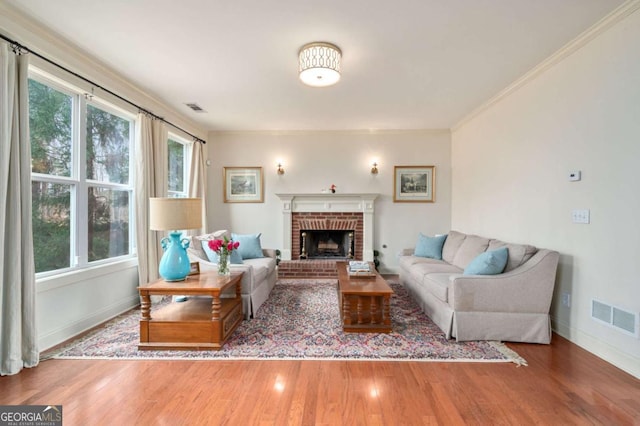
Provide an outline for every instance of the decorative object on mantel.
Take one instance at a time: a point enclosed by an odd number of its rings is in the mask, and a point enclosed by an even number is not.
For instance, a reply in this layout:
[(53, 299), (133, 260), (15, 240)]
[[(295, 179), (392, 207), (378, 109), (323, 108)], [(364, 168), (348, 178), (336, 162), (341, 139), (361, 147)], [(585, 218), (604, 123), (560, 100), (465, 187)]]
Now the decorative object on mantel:
[(192, 269), (186, 250), (189, 246), (189, 239), (181, 239), (181, 230), (196, 229), (202, 227), (202, 200), (198, 198), (149, 198), (149, 229), (159, 231), (170, 231), (169, 237), (162, 238), (161, 242), (164, 252), (159, 264), (159, 274), (166, 281), (183, 281)]
[(394, 166), (394, 202), (435, 202), (435, 166)]
[(299, 52), (299, 78), (304, 84), (315, 87), (324, 87), (332, 85), (340, 81), (341, 62), (341, 50), (336, 46), (330, 43), (324, 42), (315, 42), (303, 45)]
[(232, 252), (239, 247), (240, 243), (237, 241), (230, 240), (226, 235), (222, 240), (220, 239), (208, 240), (208, 246), (210, 249), (218, 254), (218, 275), (230, 275), (230, 270), (229, 266), (230, 258)]
[(329, 189), (331, 189), (329, 190), (333, 193), (335, 193), (337, 188), (336, 185), (332, 184)]
[(223, 178), (224, 203), (260, 203), (264, 202), (264, 190), (262, 172), (262, 167), (224, 167)]

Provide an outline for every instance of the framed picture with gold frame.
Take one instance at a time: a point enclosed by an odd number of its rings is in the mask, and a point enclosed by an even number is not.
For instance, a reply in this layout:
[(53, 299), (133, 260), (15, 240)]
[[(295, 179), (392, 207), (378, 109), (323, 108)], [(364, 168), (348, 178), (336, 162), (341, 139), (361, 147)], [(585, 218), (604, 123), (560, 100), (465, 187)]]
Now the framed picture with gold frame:
[(435, 202), (435, 166), (394, 166), (394, 202)]
[(199, 262), (191, 262), (190, 265), (190, 270), (188, 275), (195, 275), (200, 273), (200, 271)]
[(262, 167), (224, 167), (223, 176), (223, 191), (225, 203), (260, 203), (264, 202), (263, 172)]

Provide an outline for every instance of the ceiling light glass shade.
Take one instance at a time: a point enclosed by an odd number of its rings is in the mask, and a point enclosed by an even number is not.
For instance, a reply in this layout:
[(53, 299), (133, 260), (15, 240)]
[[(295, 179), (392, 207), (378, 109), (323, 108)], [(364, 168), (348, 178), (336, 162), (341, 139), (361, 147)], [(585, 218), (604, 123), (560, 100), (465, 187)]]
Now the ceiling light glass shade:
[(308, 85), (318, 87), (323, 87), (332, 85), (336, 83), (340, 80), (341, 63), (341, 52), (339, 48), (332, 44), (324, 42), (314, 42), (303, 46), (300, 50), (299, 55), (299, 76), (302, 82)]

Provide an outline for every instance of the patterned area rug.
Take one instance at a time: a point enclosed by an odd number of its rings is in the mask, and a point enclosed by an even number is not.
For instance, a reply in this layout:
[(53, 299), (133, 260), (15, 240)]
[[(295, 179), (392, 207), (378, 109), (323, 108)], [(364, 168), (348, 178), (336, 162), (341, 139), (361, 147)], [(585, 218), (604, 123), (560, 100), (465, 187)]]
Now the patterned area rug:
[(290, 359), (387, 360), (467, 362), (512, 362), (526, 366), (526, 361), (499, 341), (458, 342), (447, 340), (441, 330), (426, 316), (396, 279), (389, 282), (395, 293), (391, 300), (391, 309), (393, 332), (389, 334), (367, 333), (346, 333), (342, 331), (339, 312), (336, 280), (301, 280), (287, 279), (278, 281), (269, 298), (258, 311), (254, 319), (243, 322), (220, 351), (138, 351), (140, 310), (135, 309), (115, 318), (96, 330), (64, 347), (49, 357), (61, 359), (93, 358), (108, 359)]

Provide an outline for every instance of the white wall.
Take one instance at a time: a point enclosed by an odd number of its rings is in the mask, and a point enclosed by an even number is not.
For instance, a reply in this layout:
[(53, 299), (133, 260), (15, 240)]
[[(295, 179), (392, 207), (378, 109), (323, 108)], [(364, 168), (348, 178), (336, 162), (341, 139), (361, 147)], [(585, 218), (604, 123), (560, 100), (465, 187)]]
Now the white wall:
[(119, 314), (139, 304), (137, 258), (113, 264), (89, 268), (82, 271), (37, 280), (37, 321), (38, 339), (40, 350), (50, 348)]
[[(262, 232), (263, 247), (281, 248), (283, 240), (281, 204), (275, 193), (318, 193), (335, 183), (339, 193), (379, 193), (375, 206), (375, 223), (374, 248), (380, 250), (383, 272), (397, 272), (397, 252), (406, 247), (414, 247), (418, 232), (430, 234), (448, 232), (450, 225), (450, 134), (448, 130), (435, 131), (395, 131), (253, 132), (211, 132), (208, 139), (211, 164), (208, 170), (208, 230), (228, 229), (238, 233), (251, 233)], [(436, 203), (393, 203), (393, 175), (394, 165), (436, 165)], [(224, 166), (262, 166), (264, 171), (265, 202), (256, 204), (240, 203), (223, 203), (222, 180)], [(379, 174), (373, 176), (370, 171), (373, 158), (379, 162)], [(283, 161), (285, 174), (280, 176), (275, 173), (278, 159)]]
[[(640, 227), (636, 221), (640, 210), (640, 180), (638, 176), (640, 151), (640, 12), (636, 11), (518, 89), (452, 131), (453, 176), (452, 195), (452, 228), (467, 232), (559, 250), (561, 257), (552, 314), (555, 329), (562, 335), (636, 376), (640, 378), (640, 340), (590, 319), (590, 301), (594, 298), (635, 313), (640, 312)], [(571, 209), (591, 209), (590, 225), (571, 224)], [(568, 173), (573, 170), (582, 170), (582, 182), (568, 182)], [(561, 293), (571, 294), (571, 308), (563, 307), (559, 302)]]

